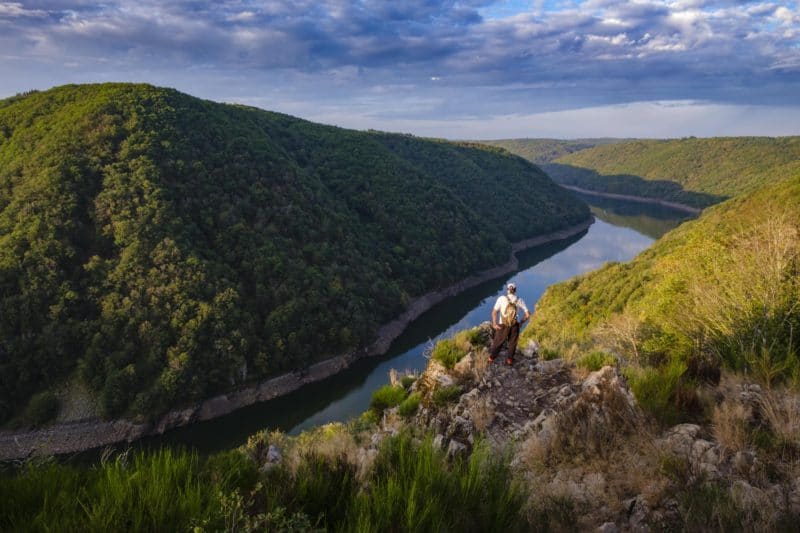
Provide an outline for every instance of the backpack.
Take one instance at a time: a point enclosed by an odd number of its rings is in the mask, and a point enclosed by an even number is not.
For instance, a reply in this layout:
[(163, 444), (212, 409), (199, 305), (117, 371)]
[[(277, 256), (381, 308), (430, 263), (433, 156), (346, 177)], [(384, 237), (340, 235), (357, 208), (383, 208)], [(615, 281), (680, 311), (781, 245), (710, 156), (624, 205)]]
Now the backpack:
[(513, 301), (510, 296), (506, 296), (508, 304), (501, 314), (502, 324), (508, 326), (512, 325), (516, 322), (517, 312), (517, 303), (519, 299), (518, 297), (514, 297)]

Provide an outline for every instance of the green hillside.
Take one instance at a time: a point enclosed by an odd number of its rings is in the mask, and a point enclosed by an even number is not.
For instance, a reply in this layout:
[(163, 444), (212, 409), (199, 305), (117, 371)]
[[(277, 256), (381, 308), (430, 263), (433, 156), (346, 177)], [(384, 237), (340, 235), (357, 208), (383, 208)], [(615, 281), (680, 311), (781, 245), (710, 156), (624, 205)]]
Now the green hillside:
[(689, 138), (677, 140), (643, 140), (599, 146), (565, 155), (542, 167), (556, 182), (598, 191), (652, 197), (703, 208), (728, 198), (754, 190), (758, 187), (795, 174), (800, 168), (800, 137), (736, 137), (732, 138)]
[[(0, 100), (0, 421), (8, 420), (25, 407), (32, 395), (66, 379), (85, 381), (98, 395), (106, 415), (156, 415), (166, 408), (364, 346), (373, 339), (378, 326), (399, 314), (410, 299), (507, 260), (512, 241), (572, 225), (589, 217), (588, 208), (560, 189), (533, 165), (506, 152), (395, 135), (351, 131), (241, 106), (225, 105), (146, 85), (108, 84), (64, 87)], [(27, 406), (28, 419), (46, 418), (54, 410), (52, 397), (43, 392)]]
[(624, 139), (602, 138), (595, 138), (568, 140), (540, 138), (523, 138), (519, 139), (510, 139), (478, 141), (482, 144), (499, 147), (528, 160), (536, 164), (545, 164), (568, 154), (601, 145), (624, 142)]
[(610, 263), (601, 269), (548, 288), (538, 304), (532, 323), (524, 332), (524, 340), (538, 339), (547, 350), (569, 356), (585, 350), (598, 349), (618, 354), (633, 367), (667, 382), (667, 375), (697, 377), (703, 368), (724, 366), (754, 374), (767, 383), (784, 380), (800, 381), (800, 239), (800, 170), (792, 176), (707, 209), (699, 219), (682, 224), (629, 263)]

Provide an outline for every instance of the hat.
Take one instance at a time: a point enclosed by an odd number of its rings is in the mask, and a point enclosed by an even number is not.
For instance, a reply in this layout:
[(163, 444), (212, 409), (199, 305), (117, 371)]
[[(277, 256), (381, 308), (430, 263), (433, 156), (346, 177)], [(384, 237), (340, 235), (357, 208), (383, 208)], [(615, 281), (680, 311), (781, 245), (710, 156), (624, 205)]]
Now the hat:
[(515, 291), (516, 289), (516, 284), (514, 283), (509, 283), (507, 286), (508, 290), (511, 291)]

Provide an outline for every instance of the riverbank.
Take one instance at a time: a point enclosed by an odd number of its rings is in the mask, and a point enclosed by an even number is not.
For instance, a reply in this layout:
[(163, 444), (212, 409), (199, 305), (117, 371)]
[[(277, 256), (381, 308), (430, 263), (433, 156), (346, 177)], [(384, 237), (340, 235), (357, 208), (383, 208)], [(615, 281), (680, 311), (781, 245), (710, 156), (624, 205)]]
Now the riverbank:
[(600, 197), (644, 203), (654, 204), (690, 213), (695, 215), (700, 214), (702, 210), (688, 205), (659, 199), (655, 198), (613, 193), (601, 192), (569, 185), (558, 184), (563, 188), (576, 192)]
[(71, 453), (123, 442), (129, 442), (151, 435), (159, 435), (171, 429), (219, 417), (246, 406), (283, 396), (303, 386), (329, 377), (343, 370), (362, 357), (383, 354), (408, 325), (423, 313), (444, 300), (483, 283), (515, 271), (519, 267), (516, 253), (526, 249), (571, 237), (587, 230), (594, 221), (591, 217), (586, 222), (552, 233), (527, 239), (514, 244), (509, 259), (506, 263), (471, 276), (447, 288), (426, 294), (413, 300), (404, 313), (379, 329), (375, 341), (365, 349), (327, 359), (304, 370), (288, 373), (247, 388), (214, 397), (182, 409), (173, 410), (152, 424), (138, 424), (128, 420), (107, 421), (92, 419), (59, 424), (37, 430), (21, 432), (0, 432), (0, 460), (10, 460), (35, 455), (47, 455)]

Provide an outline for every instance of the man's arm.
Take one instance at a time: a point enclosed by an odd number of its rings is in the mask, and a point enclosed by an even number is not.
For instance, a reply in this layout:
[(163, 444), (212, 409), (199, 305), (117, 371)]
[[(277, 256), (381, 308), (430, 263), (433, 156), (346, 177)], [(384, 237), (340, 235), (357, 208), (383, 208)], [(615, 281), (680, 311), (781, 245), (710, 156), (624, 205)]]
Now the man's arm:
[(500, 328), (499, 324), (497, 324), (497, 309), (493, 307), (491, 314), (491, 320), (492, 326), (495, 330)]

